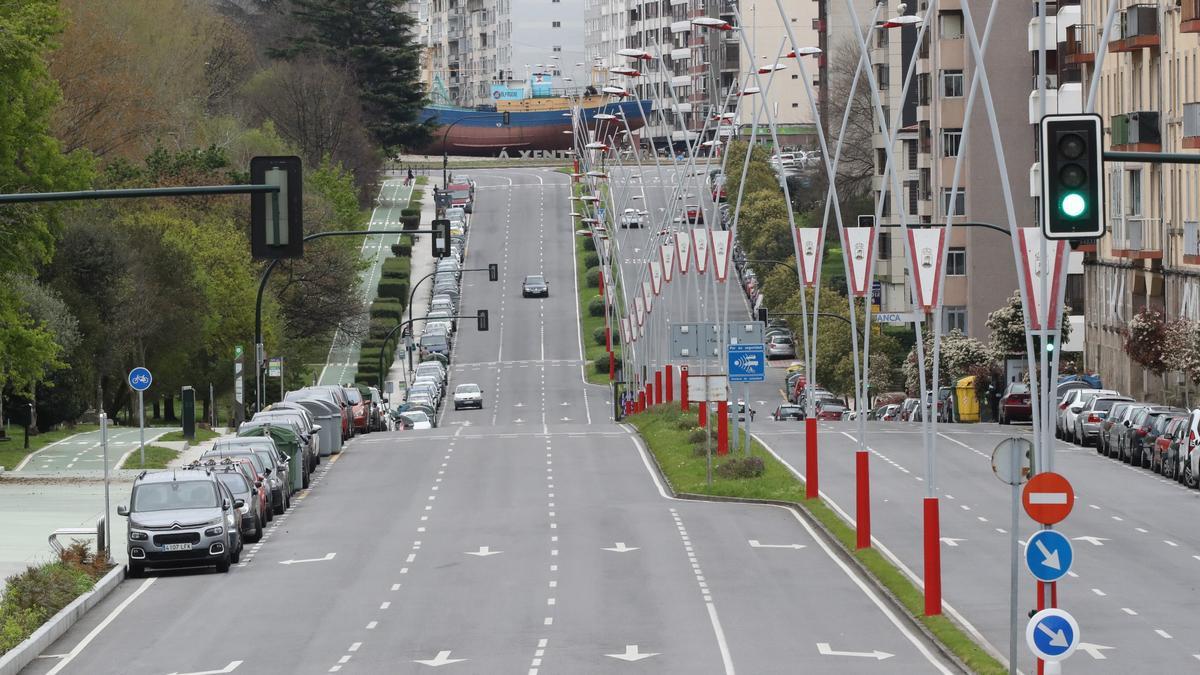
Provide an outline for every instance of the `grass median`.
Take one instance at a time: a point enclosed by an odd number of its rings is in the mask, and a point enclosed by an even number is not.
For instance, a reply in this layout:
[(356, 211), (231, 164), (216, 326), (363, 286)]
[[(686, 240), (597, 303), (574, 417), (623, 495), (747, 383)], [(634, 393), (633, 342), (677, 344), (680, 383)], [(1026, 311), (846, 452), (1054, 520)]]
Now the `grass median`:
[(855, 530), (820, 499), (804, 500), (804, 483), (755, 440), (751, 442), (750, 455), (763, 461), (761, 476), (749, 478), (725, 478), (718, 475), (717, 467), (733, 458), (733, 454), (719, 460), (714, 456), (714, 478), (711, 487), (706, 480), (706, 456), (698, 451), (694, 427), (697, 421), (695, 410), (683, 414), (678, 404), (664, 404), (625, 418), (639, 431), (675, 492), (686, 494), (793, 502), (809, 514), (831, 533), (841, 547), (853, 556), (870, 575), (900, 601), (911, 616), (921, 623), (950, 651), (974, 672), (986, 675), (1000, 675), (1008, 671), (953, 622), (944, 616), (925, 617), (923, 592), (902, 572), (875, 549), (855, 550)]
[(177, 458), (181, 452), (166, 447), (151, 445), (146, 445), (145, 450), (145, 464), (141, 464), (141, 449), (135, 450), (130, 453), (120, 468), (128, 470), (153, 469), (165, 469), (171, 461)]
[[(198, 427), (195, 430), (195, 439), (191, 442), (198, 443), (203, 442), (217, 438), (221, 435), (209, 429)], [(166, 442), (181, 442), (185, 440), (182, 431), (174, 431), (159, 437), (155, 440)]]
[(47, 446), (75, 435), (98, 430), (98, 425), (90, 424), (62, 428), (40, 433), (29, 437), (29, 450), (24, 449), (24, 433), (22, 427), (8, 426), (9, 440), (0, 443), (0, 466), (4, 467), (9, 471), (14, 470), (26, 456)]

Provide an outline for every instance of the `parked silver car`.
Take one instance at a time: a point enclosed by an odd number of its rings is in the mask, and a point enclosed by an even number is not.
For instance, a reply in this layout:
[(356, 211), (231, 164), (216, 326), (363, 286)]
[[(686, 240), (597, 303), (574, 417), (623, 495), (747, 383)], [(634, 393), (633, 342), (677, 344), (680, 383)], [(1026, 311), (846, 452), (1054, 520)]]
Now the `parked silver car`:
[(770, 337), (765, 345), (766, 359), (789, 358), (795, 358), (795, 349), (793, 341), (789, 335), (778, 334)]
[(1087, 445), (1092, 442), (1099, 443), (1098, 436), (1104, 420), (1115, 403), (1122, 402), (1132, 402), (1131, 398), (1123, 396), (1098, 396), (1093, 397), (1085, 404), (1077, 415), (1072, 433), (1072, 441), (1078, 445)]

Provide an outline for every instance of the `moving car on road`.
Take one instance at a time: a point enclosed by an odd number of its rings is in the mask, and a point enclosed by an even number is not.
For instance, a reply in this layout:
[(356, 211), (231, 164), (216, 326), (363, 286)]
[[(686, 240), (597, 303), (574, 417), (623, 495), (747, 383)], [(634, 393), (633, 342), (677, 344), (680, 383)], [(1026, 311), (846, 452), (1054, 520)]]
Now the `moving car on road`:
[(522, 285), (522, 293), (523, 297), (549, 297), (549, 286), (548, 282), (543, 275), (527, 275), (524, 279)]
[(1003, 425), (1010, 424), (1013, 420), (1028, 421), (1032, 420), (1032, 409), (1030, 401), (1030, 390), (1029, 385), (1021, 382), (1012, 382), (1008, 386), (999, 403), (999, 423)]
[(791, 358), (795, 358), (795, 350), (793, 341), (790, 335), (778, 334), (769, 337), (765, 345), (766, 359)]
[(454, 409), (457, 410), (464, 408), (473, 407), (479, 409), (483, 409), (483, 400), (482, 391), (478, 384), (471, 383), (465, 383), (457, 386), (454, 392)]
[(773, 413), (772, 416), (775, 421), (792, 420), (797, 421), (801, 421), (805, 419), (805, 412), (801, 406), (793, 404), (779, 404)]

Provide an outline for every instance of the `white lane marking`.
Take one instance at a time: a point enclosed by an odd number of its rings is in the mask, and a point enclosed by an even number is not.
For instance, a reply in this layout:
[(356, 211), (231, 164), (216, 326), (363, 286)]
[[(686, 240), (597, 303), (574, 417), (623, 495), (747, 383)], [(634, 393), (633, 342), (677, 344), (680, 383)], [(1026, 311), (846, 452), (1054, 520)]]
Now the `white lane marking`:
[(72, 661), (112, 622), (130, 605), (156, 581), (157, 577), (147, 579), (128, 597), (124, 600), (91, 631), (60, 661), (46, 675), (55, 675), (68, 665)]
[(1155, 629), (1155, 633), (1164, 638), (1165, 639), (1172, 639), (1172, 636), (1164, 630), (1160, 629)]
[(1137, 616), (1138, 614), (1139, 613), (1132, 609), (1131, 608), (1123, 607), (1122, 610), (1125, 613), (1132, 616)]

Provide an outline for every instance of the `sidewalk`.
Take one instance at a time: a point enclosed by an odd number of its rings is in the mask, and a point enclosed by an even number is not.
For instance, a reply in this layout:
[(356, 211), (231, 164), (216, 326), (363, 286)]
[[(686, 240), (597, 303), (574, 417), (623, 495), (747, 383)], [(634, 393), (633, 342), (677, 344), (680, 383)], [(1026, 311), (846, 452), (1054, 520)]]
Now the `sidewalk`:
[[(436, 264), (432, 254), (429, 238), (432, 235), (418, 234), (413, 236), (413, 243), (411, 259), (410, 284), (415, 284), (435, 270)], [(393, 361), (386, 378), (387, 382), (393, 383), (393, 393), (391, 401), (399, 403), (400, 399), (399, 393), (406, 388), (407, 355), (404, 348), (404, 341), (400, 339), (398, 349), (393, 356)], [(415, 338), (420, 335), (423, 328), (423, 318), (427, 313), (432, 285), (432, 279), (425, 281), (414, 295), (411, 310), (414, 320), (411, 333)], [(428, 227), (434, 218), (436, 210), (431, 181), (421, 187), (424, 194), (420, 204), (421, 212), (421, 227)], [(405, 319), (410, 309), (406, 308)]]

